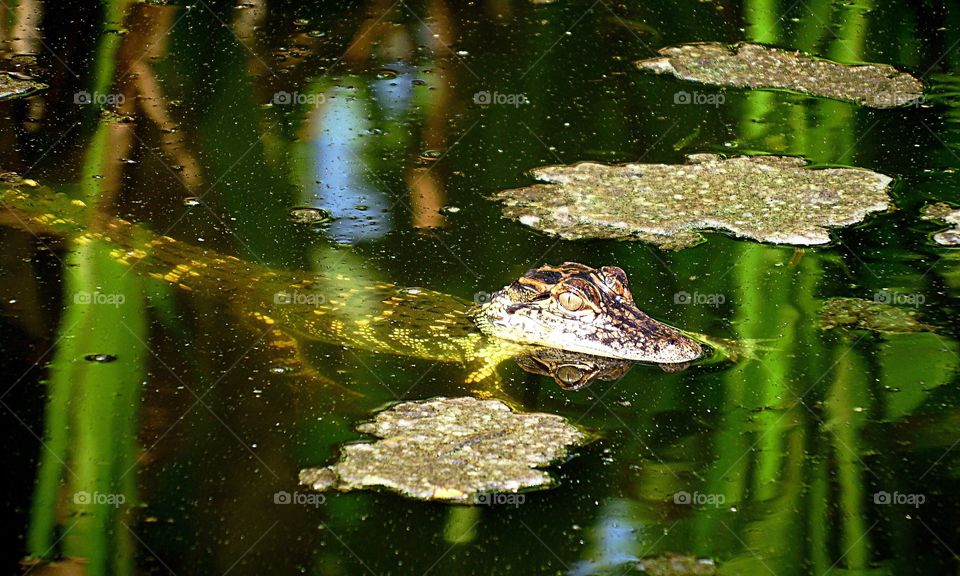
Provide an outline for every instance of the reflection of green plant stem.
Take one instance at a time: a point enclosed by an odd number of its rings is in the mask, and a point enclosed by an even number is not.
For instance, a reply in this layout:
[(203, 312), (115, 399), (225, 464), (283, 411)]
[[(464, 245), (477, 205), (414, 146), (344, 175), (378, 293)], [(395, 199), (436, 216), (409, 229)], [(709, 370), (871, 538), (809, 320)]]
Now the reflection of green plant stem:
[(855, 407), (864, 405), (868, 400), (866, 392), (869, 385), (866, 367), (862, 359), (854, 352), (847, 349), (848, 341), (835, 349), (836, 365), (834, 369), (834, 377), (826, 398), (827, 428), (832, 436), (840, 493), (840, 515), (843, 527), (841, 539), (845, 562), (849, 570), (862, 570), (868, 567), (870, 557), (869, 544), (866, 534), (863, 506), (862, 466), (859, 455), (860, 431), (865, 421), (866, 413), (856, 414)]
[[(45, 423), (46, 446), (50, 449), (42, 453), (28, 531), (28, 554), (40, 560), (58, 555), (54, 548), (57, 517), (63, 509), (61, 498), (66, 498), (66, 508), (75, 512), (66, 516), (75, 518), (61, 544), (63, 555), (85, 559), (87, 574), (131, 574), (134, 570), (134, 547), (128, 532), (120, 526), (122, 516), (135, 499), (136, 474), (131, 473), (137, 449), (137, 420), (140, 384), (145, 374), (146, 353), (141, 342), (146, 340), (147, 325), (139, 276), (132, 274), (110, 254), (113, 247), (95, 239), (74, 245), (64, 260), (65, 305), (56, 351), (50, 365), (49, 394)], [(93, 137), (83, 169), (83, 183), (97, 182), (91, 177), (116, 167), (107, 165), (110, 122), (101, 120)], [(96, 91), (109, 91), (118, 43), (105, 38), (98, 50)], [(91, 186), (83, 199), (90, 205), (96, 205), (102, 191)], [(116, 355), (115, 362), (90, 362), (83, 357), (92, 354)], [(122, 19), (122, 2), (108, 4), (113, 19)], [(65, 480), (68, 490), (60, 490)]]

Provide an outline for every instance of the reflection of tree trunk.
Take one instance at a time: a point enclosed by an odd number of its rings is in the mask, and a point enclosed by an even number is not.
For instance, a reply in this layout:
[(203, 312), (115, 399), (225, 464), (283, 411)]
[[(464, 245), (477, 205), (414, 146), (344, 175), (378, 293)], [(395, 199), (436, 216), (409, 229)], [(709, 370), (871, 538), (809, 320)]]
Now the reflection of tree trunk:
[[(41, 1), (35, 0), (20, 0), (15, 11), (7, 3), (3, 1), (0, 22), (0, 46), (5, 46), (9, 42), (9, 51), (6, 56), (25, 54), (35, 55), (39, 53), (41, 48), (39, 30), (43, 14)], [(27, 132), (36, 133), (41, 127), (39, 120), (44, 117), (45, 101), (42, 97), (34, 97), (27, 100), (26, 105), (30, 108), (25, 115), (23, 127)], [(7, 15), (8, 11), (12, 16), (9, 22), (9, 38), (7, 34)], [(0, 52), (7, 52), (1, 47), (0, 47)]]
[(14, 54), (36, 53), (38, 44), (39, 36), (38, 32), (42, 15), (42, 4), (36, 0), (20, 0), (15, 13), (16, 18), (11, 37), (11, 49)]
[(351, 63), (362, 63), (367, 61), (370, 57), (375, 40), (384, 36), (392, 25), (384, 17), (394, 4), (393, 0), (374, 0), (368, 12), (369, 16), (361, 25), (344, 56), (345, 60)]
[[(121, 114), (133, 116), (138, 110), (158, 128), (162, 134), (160, 141), (161, 151), (177, 165), (181, 181), (190, 192), (194, 193), (204, 184), (200, 166), (194, 155), (186, 148), (183, 136), (179, 133), (177, 124), (170, 112), (162, 91), (149, 61), (164, 57), (168, 50), (169, 32), (177, 12), (177, 7), (146, 4), (140, 4), (131, 8), (127, 26), (130, 31), (125, 37), (120, 49), (118, 88), (124, 99), (117, 110)], [(132, 131), (123, 139), (111, 142), (108, 148), (120, 158), (126, 157), (132, 147)], [(127, 133), (118, 129), (116, 133)]]
[[(447, 200), (443, 181), (431, 169), (425, 170), (413, 168), (408, 171), (406, 179), (411, 191), (410, 204), (413, 218), (412, 223), (413, 228), (424, 228), (441, 227), (445, 225), (445, 219), (439, 212)], [(446, 149), (451, 145), (448, 141), (449, 109), (450, 91), (446, 82), (438, 82), (431, 94), (433, 104), (428, 109), (425, 121), (421, 150), (431, 150)], [(437, 35), (432, 47), (434, 53), (449, 49), (454, 37), (453, 26), (448, 8), (443, 0), (430, 0), (426, 22), (436, 23), (429, 31)]]

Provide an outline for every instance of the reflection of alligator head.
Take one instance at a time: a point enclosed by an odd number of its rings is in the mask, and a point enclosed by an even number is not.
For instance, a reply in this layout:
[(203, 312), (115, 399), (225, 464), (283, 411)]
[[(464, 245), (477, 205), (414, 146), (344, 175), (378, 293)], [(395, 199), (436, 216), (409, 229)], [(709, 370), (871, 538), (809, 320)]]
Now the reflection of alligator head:
[(568, 262), (558, 266), (545, 266), (529, 271), (522, 277), (491, 296), (490, 301), (477, 308), (473, 314), (477, 323), (484, 332), (503, 339), (610, 358), (667, 364), (680, 364), (698, 359), (703, 353), (699, 344), (679, 331), (648, 316), (637, 307), (628, 288), (626, 275), (621, 268), (610, 266), (594, 269), (581, 264)]
[(552, 377), (560, 387), (569, 390), (576, 390), (587, 387), (595, 379), (607, 381), (617, 380), (628, 372), (634, 364), (629, 361), (602, 357), (550, 348), (530, 348), (526, 354), (515, 357), (515, 361), (524, 370), (528, 372)]
[[(589, 386), (594, 380), (613, 381), (623, 377), (635, 364), (630, 361), (542, 347), (531, 347), (523, 354), (515, 357), (516, 363), (524, 370), (528, 372), (552, 377), (561, 388), (568, 390), (578, 390)], [(658, 364), (660, 368), (666, 372), (676, 372), (686, 369), (689, 363), (680, 364)]]

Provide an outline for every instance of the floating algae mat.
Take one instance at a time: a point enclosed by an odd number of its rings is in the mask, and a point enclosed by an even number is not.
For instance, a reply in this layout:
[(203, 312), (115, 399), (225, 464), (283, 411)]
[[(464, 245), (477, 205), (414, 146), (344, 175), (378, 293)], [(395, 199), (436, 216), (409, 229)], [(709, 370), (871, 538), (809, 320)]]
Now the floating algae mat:
[(544, 167), (531, 170), (532, 177), (544, 183), (500, 192), (493, 197), (504, 204), (504, 215), (541, 231), (572, 240), (592, 238), (648, 241), (668, 250), (693, 246), (703, 239), (697, 230), (723, 230), (762, 242), (798, 245), (824, 244), (830, 242), (829, 229), (861, 222), (870, 213), (888, 210), (892, 205), (886, 190), (892, 179), (882, 174), (855, 168), (808, 168), (802, 158), (766, 156), (724, 158), (713, 154), (689, 155), (687, 165), (645, 164), (606, 165), (591, 163)]
[(550, 486), (554, 481), (547, 472), (537, 469), (567, 456), (567, 446), (584, 444), (588, 436), (559, 416), (541, 413), (515, 413), (500, 401), (442, 397), (424, 401), (402, 403), (378, 414), (373, 421), (357, 426), (359, 431), (381, 437), (377, 442), (349, 444), (343, 448), (340, 461), (330, 467), (305, 469), (300, 472), (300, 483), (316, 490), (336, 489), (342, 491), (369, 488), (386, 488), (416, 499), (476, 503), (480, 494), (492, 492), (509, 492)]
[(960, 209), (955, 208), (945, 203), (937, 203), (924, 207), (922, 214), (923, 219), (937, 221), (942, 221), (954, 226), (948, 230), (944, 230), (933, 235), (933, 240), (938, 244), (945, 246), (956, 246), (960, 245)]
[(918, 101), (923, 97), (923, 83), (909, 74), (884, 64), (845, 65), (798, 52), (745, 43), (730, 46), (718, 43), (692, 43), (660, 49), (660, 57), (637, 61), (636, 65), (643, 70), (671, 74), (682, 79), (713, 85), (746, 88), (784, 89), (810, 95), (848, 101), (876, 108), (892, 108)]
[[(895, 333), (903, 333), (928, 331), (932, 328), (918, 320), (919, 314), (914, 310), (907, 309), (880, 301), (873, 301), (857, 298), (833, 298), (825, 301), (820, 312), (820, 324), (822, 329), (827, 330), (841, 327), (878, 332)], [(895, 299), (894, 295), (887, 293), (878, 293), (878, 299)]]

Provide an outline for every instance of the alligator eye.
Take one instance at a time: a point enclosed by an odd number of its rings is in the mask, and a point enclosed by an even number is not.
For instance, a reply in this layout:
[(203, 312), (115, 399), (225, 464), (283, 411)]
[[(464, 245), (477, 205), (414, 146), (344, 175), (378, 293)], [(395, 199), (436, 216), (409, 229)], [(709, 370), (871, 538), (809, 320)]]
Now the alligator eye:
[(558, 301), (562, 307), (570, 311), (579, 311), (584, 307), (585, 303), (583, 298), (578, 295), (568, 291), (560, 293), (557, 298)]
[(555, 378), (560, 385), (566, 387), (575, 387), (580, 383), (584, 376), (584, 371), (579, 368), (579, 367), (571, 365), (562, 365), (557, 368), (554, 373)]

